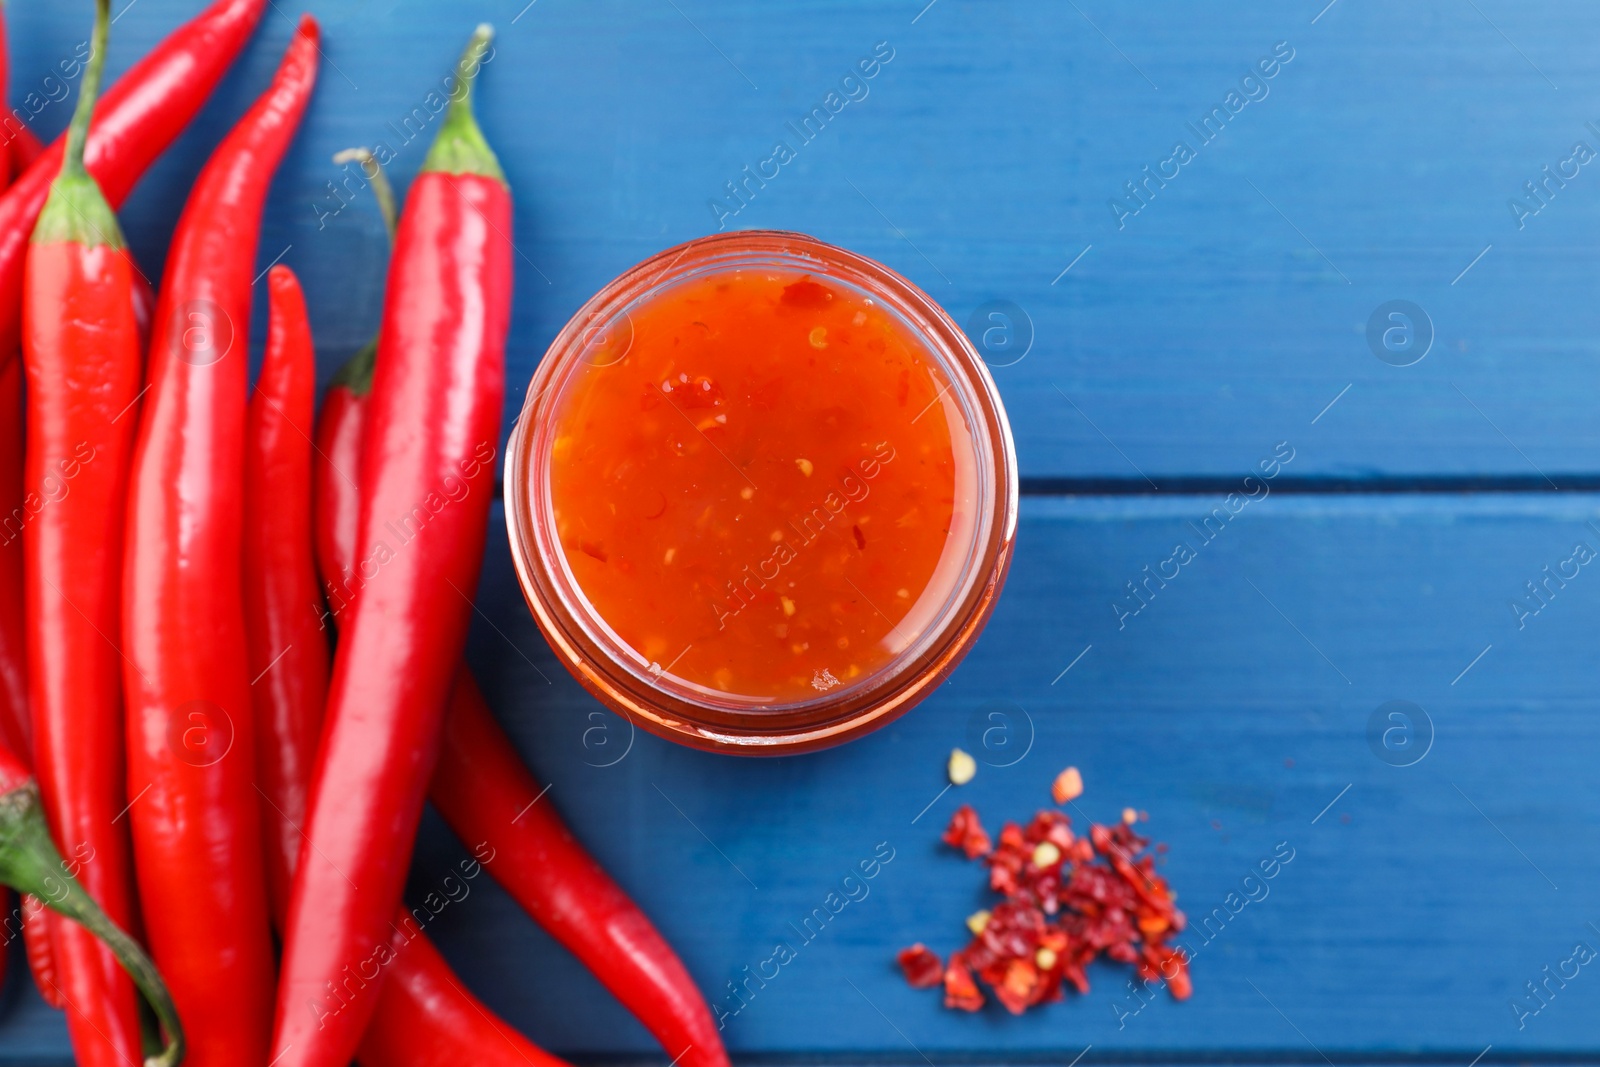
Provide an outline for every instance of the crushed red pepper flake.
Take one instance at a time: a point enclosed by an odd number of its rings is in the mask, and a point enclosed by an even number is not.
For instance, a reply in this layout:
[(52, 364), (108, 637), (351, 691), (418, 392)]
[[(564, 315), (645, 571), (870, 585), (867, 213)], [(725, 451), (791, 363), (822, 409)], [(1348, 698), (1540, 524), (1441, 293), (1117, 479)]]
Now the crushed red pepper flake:
[(980, 824), (975, 810), (969, 805), (962, 805), (953, 817), (942, 838), (945, 843), (962, 850), (968, 859), (973, 859), (988, 853), (991, 848), (991, 840)]
[(944, 979), (944, 966), (937, 955), (919, 942), (899, 953), (897, 959), (905, 974), (909, 984), (915, 988), (930, 988), (940, 985)]
[(945, 994), (944, 1003), (947, 1008), (969, 1011), (977, 1011), (984, 1004), (984, 999), (962, 954), (957, 952), (950, 959), (943, 976)]
[(941, 966), (938, 955), (919, 942), (897, 957), (911, 985), (922, 989), (943, 983), (946, 1008), (977, 1012), (986, 1001), (979, 982), (1013, 1015), (1045, 1002), (1064, 999), (1064, 984), (1083, 994), (1088, 992), (1087, 966), (1100, 956), (1131, 965), (1145, 982), (1164, 982), (1175, 1000), (1187, 999), (1192, 993), (1187, 957), (1168, 941), (1184, 929), (1185, 919), (1166, 880), (1157, 874), (1149, 840), (1134, 831), (1135, 822), (1123, 819), (1109, 826), (1090, 824), (1087, 835), (1075, 834), (1069, 816), (1057, 809), (1041, 809), (1026, 826), (1008, 821), (993, 844), (971, 804), (959, 807), (940, 840), (988, 866), (990, 888), (1004, 899), (991, 907), (971, 940)]

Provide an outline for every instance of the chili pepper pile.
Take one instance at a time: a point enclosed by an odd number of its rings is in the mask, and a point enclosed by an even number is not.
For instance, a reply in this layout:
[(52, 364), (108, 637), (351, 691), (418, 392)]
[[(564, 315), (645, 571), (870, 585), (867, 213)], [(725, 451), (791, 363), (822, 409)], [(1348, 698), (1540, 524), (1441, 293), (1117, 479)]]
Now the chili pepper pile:
[(1099, 957), (1134, 965), (1141, 980), (1166, 983), (1174, 999), (1186, 999), (1192, 991), (1185, 955), (1168, 943), (1186, 924), (1166, 881), (1157, 875), (1148, 840), (1133, 829), (1140, 816), (1129, 809), (1121, 822), (1109, 826), (1090, 824), (1088, 836), (1074, 834), (1069, 816), (1056, 809), (1041, 809), (1027, 825), (1006, 822), (994, 844), (970, 804), (956, 810), (941, 841), (987, 866), (989, 888), (1003, 899), (966, 920), (973, 939), (944, 962), (921, 942), (902, 951), (897, 958), (910, 985), (920, 988), (943, 986), (945, 1007), (976, 1012), (986, 1003), (977, 981), (988, 985), (999, 1002), (1013, 1014), (1064, 997), (1063, 984), (1088, 993), (1087, 965)]
[[(188, 191), (157, 293), (127, 249), (114, 210), (199, 110), (251, 36), (267, 0), (216, 0), (97, 97), (110, 31), (110, 0), (96, 0), (93, 44), (69, 132), (48, 149), (12, 118), (0, 128), (0, 881), (19, 891), (30, 967), (43, 998), (66, 1012), (77, 1063), (112, 1067), (146, 1056), (139, 996), (149, 1001), (164, 1043), (147, 1064), (409, 1067), (446, 1063), (560, 1065), (470, 993), (421, 930), (430, 913), (401, 899), (423, 801), (430, 798), (475, 858), (541, 926), (579, 958), (684, 1067), (726, 1067), (727, 1058), (708, 1007), (670, 945), (571, 835), (491, 712), (462, 657), (494, 490), (512, 280), (511, 188), (472, 112), (472, 90), (493, 32), (480, 25), (455, 68), (447, 113), (399, 212), (376, 159), (360, 154), (393, 238), (379, 335), (338, 376), (316, 417), (315, 352), (305, 294), (287, 265), (266, 272), (267, 344), (257, 384), (248, 388), (248, 343), (260, 223), (271, 183), (312, 98), (321, 51), (318, 23), (303, 16), (271, 81), (216, 148)], [(399, 514), (413, 525), (403, 547), (386, 543), (385, 521)]]

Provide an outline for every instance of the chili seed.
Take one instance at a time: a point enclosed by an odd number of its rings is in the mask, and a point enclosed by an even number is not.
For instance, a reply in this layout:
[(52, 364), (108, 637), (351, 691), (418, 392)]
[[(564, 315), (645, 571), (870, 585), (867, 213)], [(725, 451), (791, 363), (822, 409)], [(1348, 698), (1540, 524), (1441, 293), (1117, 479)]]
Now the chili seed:
[(1058, 775), (1054, 781), (1051, 788), (1052, 796), (1057, 804), (1064, 804), (1082, 795), (1084, 789), (1080, 771), (1074, 766), (1069, 766)]
[(965, 785), (972, 780), (976, 773), (976, 763), (972, 756), (960, 748), (956, 748), (951, 751), (948, 761), (947, 769), (950, 782), (957, 786)]

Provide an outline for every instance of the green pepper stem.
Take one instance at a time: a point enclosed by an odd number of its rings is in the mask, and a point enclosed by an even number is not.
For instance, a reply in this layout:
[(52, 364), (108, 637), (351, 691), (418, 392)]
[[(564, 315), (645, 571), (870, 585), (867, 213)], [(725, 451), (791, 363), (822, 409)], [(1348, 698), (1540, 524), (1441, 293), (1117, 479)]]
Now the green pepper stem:
[(95, 0), (96, 11), (90, 52), (79, 95), (67, 133), (61, 173), (78, 175), (85, 174), (84, 154), (88, 128), (98, 97), (109, 40), (111, 0)]
[(385, 225), (391, 247), (394, 241), (397, 223), (396, 198), (393, 189), (379, 161), (369, 148), (353, 147), (335, 154), (332, 159), (333, 163), (342, 165), (351, 162), (360, 162), (363, 174), (371, 185)]
[(488, 58), (494, 30), (485, 22), (477, 27), (456, 66), (456, 83), (445, 118), (421, 168), (422, 172), (480, 175), (505, 183), (505, 176), (497, 158), (487, 142), (474, 116), (472, 106), (473, 88), (477, 75)]
[(71, 876), (48, 832), (36, 784), (31, 783), (0, 796), (0, 882), (20, 892), (36, 897), (57, 912), (74, 920), (101, 940), (113, 952), (151, 1006), (165, 1032), (168, 1044), (160, 1054), (146, 1058), (145, 1067), (175, 1067), (184, 1058), (185, 1038), (173, 1000), (152, 960), (131, 937), (112, 921)]
[(355, 353), (338, 368), (330, 382), (330, 386), (342, 386), (357, 396), (365, 396), (371, 389), (378, 340), (374, 338)]
[(87, 135), (101, 84), (110, 31), (110, 0), (96, 0), (96, 12), (90, 54), (79, 95), (67, 133), (61, 166), (30, 238), (36, 243), (69, 242), (89, 247), (105, 245), (115, 249), (125, 248), (125, 241), (114, 212), (85, 166), (84, 157)]
[[(381, 164), (371, 151), (364, 147), (355, 147), (338, 152), (332, 160), (339, 165), (358, 160), (372, 188), (385, 224), (391, 248), (394, 243), (397, 225), (396, 197)], [(375, 363), (377, 340), (376, 336), (339, 367), (329, 385), (344, 387), (357, 396), (363, 396), (370, 391)]]

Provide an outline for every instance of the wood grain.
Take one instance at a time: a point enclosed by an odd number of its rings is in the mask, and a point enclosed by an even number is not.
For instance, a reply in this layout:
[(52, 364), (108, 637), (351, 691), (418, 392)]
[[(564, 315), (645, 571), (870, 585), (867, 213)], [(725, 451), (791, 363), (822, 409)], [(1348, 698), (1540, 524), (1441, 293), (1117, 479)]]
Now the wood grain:
[[(1315, 1055), (1421, 1051), (1466, 1063), (1491, 1043), (1504, 1056), (1590, 1051), (1600, 987), (1584, 970), (1519, 1031), (1509, 1003), (1582, 940), (1600, 949), (1594, 834), (1597, 701), (1581, 670), (1600, 624), (1600, 583), (1585, 567), (1519, 630), (1508, 603), (1580, 541), (1600, 551), (1600, 497), (1507, 496), (1481, 498), (1271, 497), (1241, 514), (1119, 631), (1108, 605), (1124, 583), (1169, 550), (1214, 499), (1029, 501), (1008, 594), (975, 652), (940, 693), (896, 726), (818, 757), (755, 762), (702, 755), (638, 734), (624, 758), (628, 727), (597, 710), (550, 658), (527, 616), (501, 549), (486, 570), (473, 652), (497, 707), (566, 818), (659, 921), (713, 997), (789, 939), (800, 954), (728, 1024), (729, 1042), (739, 1052), (915, 1055), (905, 1037), (927, 1054), (1073, 1056), (1091, 1041), (1100, 1055)], [(1151, 833), (1172, 844), (1166, 870), (1197, 923), (1284, 841), (1296, 854), (1259, 900), (1194, 946), (1196, 997), (1182, 1006), (1160, 999), (1120, 1029), (1111, 1005), (1124, 997), (1125, 973), (1102, 967), (1090, 995), (1024, 1019), (946, 1014), (932, 995), (904, 987), (891, 955), (918, 938), (945, 952), (961, 943), (960, 919), (986, 902), (979, 872), (935, 843), (957, 801), (972, 801), (992, 826), (1046, 804), (1049, 780), (1067, 763), (1082, 767), (1088, 789), (1073, 817), (1113, 820), (1126, 804), (1149, 810)], [(650, 1046), (589, 981), (488, 889), (440, 917), (443, 946), (494, 1005), (554, 1047), (588, 1052), (643, 1051)], [(1432, 723), (1433, 745), (1412, 767), (1376, 756), (1369, 739), (1372, 716), (1393, 699), (1418, 704)], [(882, 841), (896, 859), (808, 945), (793, 930)], [(988, 757), (973, 785), (940, 796), (944, 758), (954, 744)], [(1034, 728), (1031, 749), (977, 745), (995, 710)], [(417, 890), (456, 853), (434, 842), (417, 862)]]
[[(1600, 1006), (1600, 982), (1584, 970), (1520, 1031), (1509, 1003), (1582, 940), (1600, 948), (1595, 822), (1600, 703), (1585, 672), (1600, 625), (1600, 572), (1584, 566), (1520, 630), (1508, 604), (1582, 542), (1600, 551), (1600, 495), (1499, 494), (1486, 496), (1272, 496), (1243, 510), (1207, 545), (1190, 528), (1220, 502), (1214, 498), (1026, 500), (1015, 568), (993, 623), (946, 687), (899, 723), (854, 744), (814, 756), (760, 762), (698, 753), (653, 738), (602, 712), (552, 658), (523, 606), (499, 527), (494, 528), (470, 653), (496, 709), (576, 833), (652, 914), (712, 998), (770, 956), (779, 938), (800, 945), (798, 956), (729, 1023), (727, 1040), (738, 1053), (895, 1056), (957, 1054), (1003, 1062), (1008, 1055), (1068, 1059), (1093, 1042), (1096, 1056), (1283, 1056), (1299, 1061), (1411, 1051), (1465, 1064), (1484, 1047), (1523, 1059), (1596, 1052), (1591, 1022)], [(1193, 920), (1212, 912), (1281, 841), (1296, 853), (1259, 900), (1195, 946), (1195, 997), (1181, 1006), (1161, 998), (1117, 1029), (1125, 971), (1097, 968), (1090, 994), (1023, 1019), (946, 1014), (933, 994), (906, 988), (892, 962), (895, 950), (920, 938), (942, 952), (960, 945), (962, 917), (986, 903), (979, 871), (936, 843), (957, 801), (972, 801), (992, 827), (1048, 803), (1049, 780), (1067, 763), (1081, 767), (1088, 788), (1073, 817), (1112, 820), (1128, 804), (1149, 811), (1151, 834), (1172, 845), (1165, 868)], [(474, 990), (539, 1041), (573, 1054), (652, 1055), (648, 1037), (485, 878), (435, 920), (438, 940)], [(1419, 704), (1434, 728), (1431, 749), (1409, 768), (1378, 758), (1368, 739), (1373, 713), (1392, 699)], [(41, 1051), (64, 1049), (60, 1022), (23, 989), (0, 1030), (0, 1062), (33, 1063)], [(883, 841), (895, 859), (808, 944), (793, 931)], [(1196, 557), (1119, 630), (1111, 601), (1183, 539)], [(430, 821), (413, 871), (412, 896), (433, 890), (464, 852)], [(945, 757), (958, 744), (984, 758), (973, 784), (941, 795)], [(982, 744), (982, 731), (999, 723), (1012, 746)]]
[[(1585, 166), (1521, 227), (1507, 203), (1584, 140), (1598, 151), (1599, 61), (1590, 47), (1600, 13), (1578, 0), (1532, 5), (1444, 0), (1382, 5), (1299, 3), (1012, 5), (940, 0), (914, 21), (922, 2), (796, 3), (777, 8), (720, 2), (532, 4), (501, 0), (455, 11), (414, 0), (313, 3), (326, 28), (322, 82), (300, 138), (277, 178), (260, 251), (263, 265), (277, 254), (303, 275), (327, 374), (376, 326), (385, 241), (369, 195), (355, 193), (335, 216), (328, 186), (348, 176), (329, 157), (349, 144), (388, 142), (402, 185), (418, 165), (429, 132), (404, 120), (428, 99), (475, 21), (492, 18), (501, 31), (481, 86), (481, 116), (517, 190), (518, 297), (510, 357), (512, 384), (524, 383), (555, 330), (603, 283), (644, 256), (718, 227), (709, 203), (787, 137), (797, 156), (722, 225), (799, 229), (883, 260), (929, 290), (962, 324), (991, 300), (1015, 303), (1032, 321), (1033, 346), (1021, 363), (998, 368), (1027, 478), (1231, 477), (1279, 438), (1316, 435), (1297, 476), (1404, 480), (1444, 475), (1568, 482), (1600, 474), (1600, 437), (1583, 401), (1600, 387), (1600, 310), (1584, 278), (1600, 236), (1600, 172)], [(208, 149), (264, 81), (291, 29), (287, 8), (268, 10), (261, 34), (195, 127), (145, 182), (126, 212), (131, 241), (154, 278), (189, 182)], [(66, 9), (22, 4), (13, 13), (13, 98), (35, 91), (83, 33)], [(1402, 369), (1376, 359), (1364, 335), (1370, 315), (1389, 299), (1411, 299), (1427, 311), (1436, 336), (1426, 359)], [(111, 66), (122, 69), (193, 7), (189, 0), (139, 0), (116, 25)], [(895, 57), (807, 144), (789, 129), (883, 40)], [(1208, 145), (1189, 130), (1281, 41), (1295, 55)], [(1108, 203), (1186, 138), (1197, 156), (1119, 230)], [(48, 132), (64, 126), (68, 106), (51, 102), (36, 120)]]

